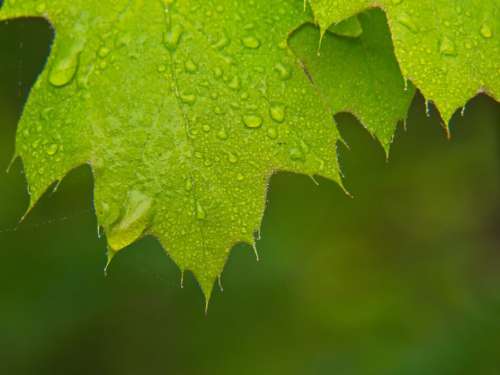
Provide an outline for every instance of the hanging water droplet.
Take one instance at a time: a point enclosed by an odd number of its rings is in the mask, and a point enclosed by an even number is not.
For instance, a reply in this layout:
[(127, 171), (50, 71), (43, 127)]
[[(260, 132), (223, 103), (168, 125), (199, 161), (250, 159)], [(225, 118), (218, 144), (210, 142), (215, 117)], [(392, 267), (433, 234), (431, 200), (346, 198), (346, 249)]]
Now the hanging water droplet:
[(62, 87), (70, 83), (76, 75), (79, 64), (79, 57), (84, 47), (85, 42), (83, 40), (79, 40), (68, 46), (62, 46), (51, 68), (49, 75), (49, 82), (56, 87)]
[(285, 119), (285, 106), (281, 104), (275, 103), (271, 105), (270, 110), (270, 115), (273, 120), (279, 123), (282, 123)]
[(112, 228), (108, 232), (108, 242), (111, 248), (115, 251), (122, 249), (138, 239), (143, 234), (150, 224), (153, 214), (153, 201), (150, 197), (139, 191), (132, 190), (129, 193), (125, 204), (123, 213), (117, 222), (113, 224)]
[(259, 115), (244, 115), (243, 118), (243, 122), (246, 127), (254, 129), (259, 128), (262, 126), (263, 120)]

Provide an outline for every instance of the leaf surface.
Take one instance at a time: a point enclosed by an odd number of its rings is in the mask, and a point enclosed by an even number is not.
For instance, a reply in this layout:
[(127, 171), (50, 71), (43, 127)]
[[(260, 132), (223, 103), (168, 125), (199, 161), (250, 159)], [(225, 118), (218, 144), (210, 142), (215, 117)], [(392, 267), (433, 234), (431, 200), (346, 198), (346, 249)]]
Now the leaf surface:
[[(383, 12), (379, 10), (372, 10), (350, 20), (359, 20), (357, 24), (353, 21), (347, 23), (355, 26), (351, 30), (363, 30), (361, 34), (343, 33), (339, 36), (338, 31), (327, 32), (323, 37), (319, 56), (315, 44), (319, 37), (319, 31), (310, 24), (305, 25), (291, 36), (289, 45), (305, 66), (318, 90), (332, 107), (334, 113), (343, 112), (352, 112), (361, 122), (381, 143), (388, 154), (398, 122), (406, 119), (407, 112), (415, 93), (413, 85), (406, 83), (402, 75), (395, 57), (389, 30)], [(335, 27), (335, 31), (346, 22), (346, 20)]]
[(317, 21), (323, 30), (370, 7), (379, 6), (386, 12), (394, 43), (396, 55), (404, 76), (411, 80), (422, 92), (427, 99), (435, 103), (447, 125), (454, 112), (478, 93), (485, 92), (498, 101), (500, 97), (500, 2), (496, 0), (466, 0), (462, 1), (440, 0), (310, 0)]

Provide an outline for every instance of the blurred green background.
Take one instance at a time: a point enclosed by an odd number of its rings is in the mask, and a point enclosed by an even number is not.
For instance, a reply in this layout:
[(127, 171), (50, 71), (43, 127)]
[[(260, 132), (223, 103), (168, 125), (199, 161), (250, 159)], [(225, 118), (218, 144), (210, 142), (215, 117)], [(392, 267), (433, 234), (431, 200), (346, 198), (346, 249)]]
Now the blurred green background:
[(355, 198), (348, 198), (335, 183), (320, 179), (317, 187), (309, 177), (280, 173), (271, 180), (269, 199), (258, 247), (261, 259), (258, 264), (250, 246), (235, 247), (222, 278), (224, 292), (217, 290), (205, 317), (202, 295), (190, 274), (180, 289), (180, 273), (155, 240), (148, 237), (118, 255), (105, 278), (105, 239), (98, 239), (92, 204), (92, 176), (87, 166), (70, 173), (56, 193), (48, 192), (22, 225), (16, 225), (29, 203), (20, 161), (5, 173), (13, 152), (16, 124), (28, 91), (48, 54), (52, 31), (41, 19), (0, 23), (0, 374), (385, 374), (500, 374), (500, 105), (482, 95), (468, 104), (464, 117), (457, 115), (452, 122), (452, 140), (447, 140), (434, 110), (428, 119), (422, 98), (415, 99), (405, 130), (398, 131), (389, 163), (378, 143), (349, 115), (336, 116), (349, 147), (339, 147), (346, 185)]

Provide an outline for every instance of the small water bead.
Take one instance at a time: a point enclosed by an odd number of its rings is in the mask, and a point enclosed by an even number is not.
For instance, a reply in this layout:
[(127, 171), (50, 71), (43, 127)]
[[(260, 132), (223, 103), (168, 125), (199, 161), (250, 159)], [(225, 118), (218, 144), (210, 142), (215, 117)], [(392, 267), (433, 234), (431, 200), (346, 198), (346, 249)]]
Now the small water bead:
[(252, 49), (256, 49), (259, 48), (261, 44), (259, 40), (256, 38), (252, 36), (248, 36), (241, 39), (242, 43), (246, 48)]
[(418, 32), (419, 30), (418, 26), (415, 23), (411, 17), (411, 16), (406, 13), (402, 13), (399, 17), (398, 20), (400, 24), (401, 24), (414, 33)]
[(449, 38), (445, 36), (441, 41), (440, 46), (440, 53), (444, 55), (450, 56), (454, 56), (457, 54), (456, 51), (455, 43)]
[(47, 155), (52, 156), (53, 156), (57, 153), (59, 149), (59, 145), (54, 143), (48, 146), (46, 150)]
[(481, 35), (485, 38), (488, 39), (492, 37), (493, 33), (491, 29), (488, 24), (483, 24), (480, 30)]
[(282, 63), (277, 63), (274, 68), (278, 73), (279, 76), (281, 80), (286, 80), (290, 79), (292, 75), (292, 71), (291, 68), (286, 65)]
[(240, 89), (241, 87), (241, 82), (238, 76), (234, 76), (228, 84), (228, 87), (236, 91)]
[(248, 128), (255, 129), (259, 128), (262, 126), (263, 120), (259, 115), (244, 115), (243, 117), (243, 121), (244, 125)]
[(219, 138), (221, 140), (226, 140), (228, 137), (228, 135), (225, 129), (222, 129), (217, 132), (217, 138)]
[(196, 217), (198, 220), (202, 220), (206, 219), (206, 213), (202, 205), (198, 202), (196, 202)]
[(166, 70), (166, 66), (164, 64), (160, 64), (158, 67), (158, 69), (157, 69), (159, 73), (164, 73)]
[(202, 126), (203, 131), (205, 132), (209, 132), (211, 129), (211, 127), (207, 124), (206, 124)]
[(109, 55), (110, 51), (110, 49), (104, 46), (100, 48), (98, 52), (99, 57), (104, 58)]
[(179, 24), (173, 24), (170, 28), (164, 35), (164, 43), (167, 49), (171, 51), (175, 51), (180, 41), (182, 35), (184, 31), (182, 26)]
[(191, 73), (193, 73), (197, 72), (198, 68), (197, 64), (193, 61), (194, 60), (189, 59), (184, 64), (186, 72)]
[(278, 131), (274, 128), (270, 128), (267, 130), (267, 134), (270, 139), (276, 139), (278, 136)]
[(238, 158), (235, 154), (231, 153), (228, 153), (228, 158), (229, 162), (234, 164), (238, 162)]
[(226, 34), (225, 32), (222, 32), (220, 37), (213, 45), (212, 43), (212, 48), (217, 49), (222, 49), (226, 47), (230, 44), (231, 40), (230, 39)]
[(192, 190), (193, 186), (192, 179), (190, 178), (186, 178), (185, 183), (185, 190), (189, 192)]
[(215, 78), (219, 79), (220, 78), (222, 77), (223, 73), (222, 69), (218, 67), (217, 66), (214, 70), (214, 74)]
[[(36, 8), (37, 12), (41, 13), (45, 11), (46, 10), (46, 6), (45, 3), (38, 4)], [(0, 1), (0, 6), (2, 5), (2, 1)]]
[(285, 118), (285, 106), (281, 104), (272, 104), (270, 108), (270, 115), (273, 120), (279, 123), (280, 123), (284, 122)]
[(244, 178), (244, 176), (240, 173), (238, 173), (237, 178), (238, 181), (242, 181)]
[(291, 148), (289, 152), (290, 158), (294, 161), (304, 161), (305, 159), (304, 153), (303, 152), (300, 148), (294, 147), (295, 148)]
[(184, 93), (180, 95), (180, 97), (181, 101), (186, 104), (190, 104), (190, 105), (195, 103), (197, 98), (196, 95), (192, 94), (188, 94)]

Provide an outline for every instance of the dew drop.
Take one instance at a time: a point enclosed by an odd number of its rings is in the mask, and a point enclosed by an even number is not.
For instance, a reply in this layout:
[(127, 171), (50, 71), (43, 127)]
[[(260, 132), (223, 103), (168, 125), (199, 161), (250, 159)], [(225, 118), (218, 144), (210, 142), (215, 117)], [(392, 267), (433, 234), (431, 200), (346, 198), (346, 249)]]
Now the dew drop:
[(48, 146), (46, 150), (47, 155), (52, 156), (53, 156), (58, 152), (59, 148), (58, 144), (53, 143)]
[(194, 61), (190, 59), (188, 59), (184, 64), (186, 72), (190, 73), (194, 73), (197, 72), (198, 68), (198, 67)]
[(190, 104), (190, 105), (195, 103), (196, 101), (196, 95), (192, 94), (188, 94), (184, 93), (179, 95), (182, 102), (186, 104)]
[(142, 235), (149, 225), (153, 214), (153, 201), (149, 196), (139, 191), (133, 190), (129, 192), (122, 215), (117, 222), (113, 224), (112, 228), (108, 232), (108, 243), (113, 250), (117, 251), (127, 246), (136, 240)]
[(228, 36), (227, 36), (225, 32), (223, 32), (218, 40), (213, 44), (212, 43), (212, 48), (217, 49), (222, 49), (229, 45), (231, 41), (230, 40)]
[(263, 120), (259, 115), (244, 115), (242, 119), (245, 126), (248, 128), (254, 129), (259, 128), (262, 126)]
[(278, 133), (276, 129), (274, 128), (269, 128), (267, 132), (268, 137), (271, 139), (276, 139), (278, 137)]
[(281, 104), (275, 104), (271, 105), (270, 110), (269, 110), (271, 118), (275, 121), (279, 123), (282, 123), (285, 119), (285, 106)]
[(79, 58), (84, 46), (84, 41), (80, 40), (66, 48), (62, 47), (49, 73), (49, 82), (56, 87), (63, 87), (71, 82), (77, 73), (79, 65)]
[(236, 91), (240, 89), (241, 87), (241, 82), (238, 76), (234, 76), (228, 84), (228, 87)]
[(414, 33), (418, 32), (418, 27), (414, 22), (412, 18), (407, 13), (403, 13), (399, 16), (398, 20), (400, 24), (401, 24)]
[(192, 190), (193, 186), (192, 179), (190, 178), (186, 178), (185, 185), (185, 190), (189, 192)]
[(290, 156), (291, 159), (295, 161), (304, 161), (305, 159), (305, 158), (304, 154), (300, 148), (294, 147), (295, 148), (291, 148), (289, 152)]
[(173, 24), (170, 28), (165, 34), (164, 37), (164, 41), (166, 48), (172, 51), (174, 51), (177, 47), (180, 41), (180, 39), (184, 30), (183, 29), (181, 25), (177, 24)]
[(238, 162), (238, 158), (235, 154), (231, 153), (230, 154), (229, 152), (228, 157), (229, 162), (234, 164)]
[(110, 53), (110, 52), (109, 48), (108, 48), (104, 46), (100, 48), (98, 52), (99, 57), (104, 58)]
[(480, 30), (481, 35), (485, 38), (488, 39), (492, 37), (493, 33), (491, 29), (488, 25), (484, 24), (483, 24)]
[(455, 43), (449, 38), (445, 36), (441, 41), (440, 46), (440, 53), (447, 56), (455, 56), (456, 54), (456, 50)]
[(281, 63), (277, 63), (274, 68), (278, 73), (281, 80), (287, 80), (291, 78), (292, 74), (292, 72), (291, 68)]
[(206, 213), (202, 205), (198, 202), (196, 202), (196, 217), (198, 220), (202, 220), (206, 219)]
[(251, 49), (255, 49), (259, 48), (261, 44), (259, 40), (256, 38), (252, 36), (249, 36), (245, 37), (241, 40), (244, 47)]
[(217, 137), (221, 140), (226, 140), (228, 137), (228, 135), (225, 129), (222, 129), (217, 132)]

